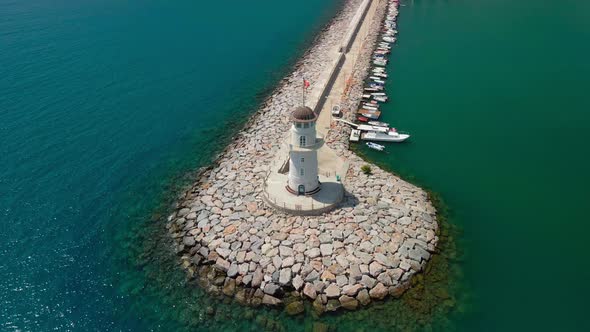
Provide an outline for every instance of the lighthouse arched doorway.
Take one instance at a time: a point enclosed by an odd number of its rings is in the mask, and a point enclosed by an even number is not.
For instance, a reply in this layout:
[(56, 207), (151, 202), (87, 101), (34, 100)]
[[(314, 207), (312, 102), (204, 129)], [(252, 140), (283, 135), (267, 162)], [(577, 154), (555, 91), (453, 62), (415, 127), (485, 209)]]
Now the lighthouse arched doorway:
[(298, 195), (304, 195), (305, 193), (305, 189), (304, 185), (299, 185), (298, 188)]

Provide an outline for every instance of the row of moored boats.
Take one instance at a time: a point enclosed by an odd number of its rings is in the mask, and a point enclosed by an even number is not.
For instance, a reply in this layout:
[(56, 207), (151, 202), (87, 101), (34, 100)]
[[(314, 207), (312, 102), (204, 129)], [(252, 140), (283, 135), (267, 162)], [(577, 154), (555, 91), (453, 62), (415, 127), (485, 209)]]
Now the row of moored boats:
[(398, 0), (390, 0), (386, 19), (385, 19), (377, 45), (372, 55), (372, 64), (369, 76), (363, 90), (362, 100), (359, 106), (356, 119), (358, 123), (357, 128), (352, 130), (350, 141), (355, 142), (361, 140), (365, 140), (368, 147), (376, 150), (383, 151), (386, 147), (375, 142), (403, 142), (409, 138), (409, 134), (398, 131), (387, 123), (379, 121), (381, 114), (381, 105), (388, 102), (388, 97), (385, 88), (386, 81), (389, 76), (386, 70), (388, 59), (392, 46), (396, 41), (397, 30)]

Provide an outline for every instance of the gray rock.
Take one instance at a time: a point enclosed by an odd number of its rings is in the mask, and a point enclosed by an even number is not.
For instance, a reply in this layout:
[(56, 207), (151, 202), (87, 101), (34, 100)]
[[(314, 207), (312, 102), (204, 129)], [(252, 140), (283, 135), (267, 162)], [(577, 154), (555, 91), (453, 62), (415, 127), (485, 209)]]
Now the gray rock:
[(321, 253), (319, 248), (313, 248), (309, 250), (306, 253), (307, 256), (312, 259), (320, 256)]
[(289, 247), (280, 245), (279, 248), (280, 256), (284, 258), (284, 257), (289, 256), (293, 256), (293, 249)]
[(382, 284), (383, 283), (379, 283), (369, 291), (369, 294), (371, 298), (380, 300), (384, 298), (389, 294), (389, 289)]
[(348, 283), (348, 278), (346, 276), (342, 275), (338, 275), (336, 278), (336, 283), (340, 288)]
[(280, 269), (282, 264), (282, 260), (281, 257), (277, 256), (274, 256), (272, 260), (273, 264), (276, 269)]
[(390, 271), (389, 270), (389, 274), (391, 278), (393, 281), (397, 281), (400, 280), (401, 276), (402, 276), (404, 271), (402, 269), (398, 268), (397, 268)]
[(285, 310), (287, 313), (289, 315), (294, 316), (292, 315), (297, 315), (304, 312), (304, 306), (302, 301), (295, 301), (290, 303), (286, 306)]
[(356, 296), (358, 292), (362, 289), (363, 289), (363, 286), (359, 284), (356, 284), (352, 285), (347, 285), (343, 287), (343, 292), (345, 295), (352, 296)]
[(362, 276), (362, 274), (357, 264), (351, 264), (349, 269), (349, 273), (350, 277), (356, 280), (360, 280)]
[(292, 284), (296, 291), (297, 290), (301, 289), (301, 286), (302, 288), (304, 282), (301, 276), (299, 275), (297, 275), (293, 278), (292, 283)]
[(293, 256), (290, 257), (285, 257), (287, 258), (283, 259), (282, 264), (281, 266), (284, 268), (285, 267), (289, 267), (293, 266), (295, 261)]
[(327, 311), (331, 311), (332, 312), (338, 310), (340, 307), (340, 302), (336, 299), (331, 299), (327, 301), (326, 309)]
[(280, 270), (279, 283), (284, 286), (289, 284), (291, 280), (291, 269), (289, 268), (285, 268)]
[(231, 250), (230, 249), (218, 248), (217, 247), (216, 251), (219, 255), (225, 259), (226, 258), (231, 254)]
[(369, 266), (369, 271), (371, 275), (371, 276), (376, 277), (386, 269), (380, 264), (379, 263), (374, 261)]
[(267, 283), (264, 287), (264, 293), (271, 295), (275, 295), (280, 288), (278, 285), (271, 283)]
[(321, 255), (324, 256), (331, 256), (333, 252), (333, 245), (331, 244), (321, 244), (320, 247)]
[(305, 278), (304, 280), (307, 282), (311, 282), (316, 280), (320, 277), (319, 273), (316, 270), (312, 270)]
[(339, 301), (342, 307), (348, 310), (356, 310), (359, 304), (359, 301), (353, 297), (348, 296), (346, 295), (342, 295), (339, 299)]
[(321, 233), (323, 234), (320, 234), (318, 238), (319, 238), (320, 242), (321, 243), (323, 244), (330, 243), (334, 240), (333, 239), (330, 235), (326, 233)]
[(221, 258), (217, 258), (214, 267), (219, 270), (225, 272), (229, 269), (230, 265), (231, 264), (227, 261)]
[(273, 306), (275, 306), (281, 304), (282, 302), (281, 300), (275, 297), (265, 294), (262, 298), (262, 304)]
[(390, 275), (386, 272), (384, 272), (378, 275), (377, 280), (378, 281), (386, 286), (390, 286), (393, 284)]
[(360, 282), (365, 287), (370, 289), (373, 288), (376, 282), (376, 280), (372, 278), (367, 275), (363, 275)]
[(222, 290), (222, 291), (226, 296), (230, 296), (230, 297), (234, 295), (236, 287), (236, 284), (235, 279), (229, 278), (227, 278)]
[(341, 292), (340, 288), (335, 284), (331, 283), (324, 291), (324, 293), (330, 298), (340, 297)]
[(260, 286), (263, 279), (264, 274), (263, 274), (261, 269), (256, 269), (258, 270), (254, 271), (252, 281), (252, 287), (258, 287)]
[(182, 208), (184, 209), (179, 210), (177, 214), (180, 218), (181, 217), (185, 216), (190, 213), (190, 209), (186, 208)]
[(229, 268), (228, 267), (227, 274), (228, 276), (233, 278), (234, 277), (238, 274), (238, 265), (236, 263), (232, 263)]
[(248, 274), (244, 276), (242, 280), (242, 283), (247, 286), (248, 285), (250, 284), (253, 279), (253, 275), (249, 274)]
[(356, 297), (359, 302), (363, 305), (366, 305), (370, 303), (370, 297), (369, 293), (366, 289), (361, 289)]
[(185, 236), (183, 239), (183, 244), (188, 247), (193, 247), (195, 244), (195, 240), (193, 236)]
[(314, 286), (310, 283), (306, 283), (303, 289), (303, 294), (309, 298), (313, 300), (316, 299), (317, 295), (317, 293)]

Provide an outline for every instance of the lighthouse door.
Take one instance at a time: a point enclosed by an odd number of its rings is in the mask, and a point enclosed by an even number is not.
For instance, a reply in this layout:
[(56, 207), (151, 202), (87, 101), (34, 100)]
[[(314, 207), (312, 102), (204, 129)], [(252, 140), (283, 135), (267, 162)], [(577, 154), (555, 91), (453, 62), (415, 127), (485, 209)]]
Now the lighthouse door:
[(298, 195), (304, 195), (305, 193), (305, 189), (304, 185), (299, 185), (298, 188)]

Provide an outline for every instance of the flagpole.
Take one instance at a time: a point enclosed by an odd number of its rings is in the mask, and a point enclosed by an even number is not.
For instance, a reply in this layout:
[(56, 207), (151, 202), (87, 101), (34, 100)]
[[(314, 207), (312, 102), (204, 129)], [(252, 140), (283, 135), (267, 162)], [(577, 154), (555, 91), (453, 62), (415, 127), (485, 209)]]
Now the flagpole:
[(303, 78), (302, 91), (302, 106), (305, 106), (305, 78)]

